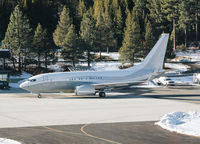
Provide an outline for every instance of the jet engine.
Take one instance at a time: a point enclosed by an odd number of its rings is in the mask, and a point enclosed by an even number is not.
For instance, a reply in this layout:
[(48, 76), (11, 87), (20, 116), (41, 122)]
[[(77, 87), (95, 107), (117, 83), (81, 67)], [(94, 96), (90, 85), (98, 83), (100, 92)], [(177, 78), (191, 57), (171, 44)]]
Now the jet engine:
[(75, 91), (75, 95), (79, 96), (84, 95), (95, 95), (95, 88), (91, 85), (79, 85), (81, 86), (76, 86)]

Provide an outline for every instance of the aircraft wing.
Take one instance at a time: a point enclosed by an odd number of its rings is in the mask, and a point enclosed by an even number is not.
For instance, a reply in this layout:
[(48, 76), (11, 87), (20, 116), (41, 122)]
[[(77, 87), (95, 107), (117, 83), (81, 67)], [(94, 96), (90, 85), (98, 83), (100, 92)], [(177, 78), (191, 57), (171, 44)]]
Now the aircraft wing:
[(96, 84), (92, 84), (96, 90), (107, 89), (118, 88), (122, 88), (135, 85), (139, 85), (145, 82), (146, 81), (135, 81), (131, 82), (125, 82), (121, 83), (123, 82), (115, 83), (104, 83)]
[(118, 88), (122, 88), (126, 87), (126, 88), (130, 86), (136, 86), (141, 84), (145, 82), (151, 81), (155, 78), (157, 78), (165, 74), (167, 71), (165, 70), (166, 71), (157, 72), (153, 73), (147, 80), (141, 81), (136, 81), (126, 82), (110, 83), (104, 83), (96, 84), (92, 84), (96, 90), (107, 89)]

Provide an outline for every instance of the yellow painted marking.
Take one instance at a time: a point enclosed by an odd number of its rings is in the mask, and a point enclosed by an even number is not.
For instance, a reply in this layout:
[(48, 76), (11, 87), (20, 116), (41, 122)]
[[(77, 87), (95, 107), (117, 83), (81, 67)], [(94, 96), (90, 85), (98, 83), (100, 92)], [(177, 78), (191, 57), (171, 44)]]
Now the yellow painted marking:
[(51, 131), (53, 131), (59, 133), (71, 134), (76, 135), (83, 135), (81, 133), (77, 133), (64, 131), (52, 128), (46, 126), (42, 126), (42, 127), (47, 129)]
[[(27, 121), (17, 118), (5, 115), (3, 115), (1, 114), (0, 116), (5, 117), (9, 119), (13, 119), (14, 120), (24, 122), (32, 125), (35, 126), (41, 127), (53, 132), (59, 133), (70, 134), (76, 135), (85, 136), (96, 139), (100, 140), (113, 144), (121, 144), (121, 143), (114, 141), (98, 137), (90, 134), (85, 131), (84, 129), (88, 124), (83, 125), (80, 130), (82, 130), (80, 131), (84, 134), (79, 133), (69, 132), (56, 129), (48, 127), (49, 126), (38, 126), (37, 124)], [(27, 144), (25, 143), (23, 142), (23, 144)]]
[(115, 144), (121, 144), (121, 143), (111, 140), (106, 139), (92, 135), (88, 133), (83, 129), (89, 125), (87, 124), (86, 124), (82, 126), (80, 130), (82, 130), (80, 131), (86, 135), (86, 136), (100, 140), (110, 143)]
[(18, 121), (24, 122), (30, 124), (34, 126), (42, 127), (51, 131), (59, 133), (71, 134), (76, 135), (83, 135), (80, 133), (76, 133), (64, 131), (52, 128), (45, 126), (37, 126), (39, 125), (28, 121), (26, 121), (18, 118), (7, 116), (8, 115), (3, 115), (1, 114), (0, 116), (4, 117)]

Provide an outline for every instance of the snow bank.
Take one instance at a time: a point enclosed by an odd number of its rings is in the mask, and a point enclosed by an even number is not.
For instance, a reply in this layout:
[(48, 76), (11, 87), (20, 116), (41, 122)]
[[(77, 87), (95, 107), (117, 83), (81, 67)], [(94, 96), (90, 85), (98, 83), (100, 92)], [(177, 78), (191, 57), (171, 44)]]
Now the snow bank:
[(0, 138), (0, 144), (23, 144), (16, 141), (4, 138)]
[(181, 112), (172, 112), (174, 113), (170, 113), (163, 116), (160, 121), (155, 123), (157, 125), (161, 126), (161, 127), (170, 131), (179, 133), (184, 134), (196, 136), (200, 136), (200, 113), (196, 112), (187, 112), (189, 113)]

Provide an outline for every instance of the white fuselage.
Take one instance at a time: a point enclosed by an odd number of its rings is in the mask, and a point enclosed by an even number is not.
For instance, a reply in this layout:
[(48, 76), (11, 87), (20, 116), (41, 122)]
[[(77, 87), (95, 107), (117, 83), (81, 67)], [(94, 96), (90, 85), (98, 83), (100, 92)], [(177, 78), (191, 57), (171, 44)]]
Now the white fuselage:
[(74, 90), (76, 86), (84, 85), (89, 84), (96, 84), (105, 83), (103, 84), (112, 83), (129, 83), (137, 81), (143, 81), (147, 80), (149, 76), (154, 72), (150, 70), (149, 70), (138, 72), (140, 71), (133, 73), (133, 71), (127, 70), (119, 70), (117, 71), (102, 71), (94, 72), (96, 71), (78, 72), (65, 72), (51, 73), (38, 75), (31, 78), (31, 80), (27, 81), (19, 86), (22, 87), (22, 88), (35, 93), (48, 92), (65, 92), (70, 90)]
[[(59, 92), (63, 91), (64, 92), (70, 90), (74, 90), (76, 86), (81, 86), (86, 89), (93, 88), (95, 88), (94, 89), (90, 91), (96, 90), (100, 90), (111, 87), (115, 85), (121, 86), (125, 86), (127, 84), (126, 86), (137, 84), (143, 82), (148, 79), (153, 75), (154, 75), (162, 69), (165, 55), (169, 36), (169, 34), (162, 34), (162, 36), (158, 41), (153, 48), (146, 57), (142, 63), (133, 67), (129, 68), (125, 70), (111, 71), (101, 71), (71, 72), (62, 72), (42, 74), (35, 76), (32, 77), (27, 81), (21, 84), (20, 87), (24, 89), (35, 93), (50, 92)], [(102, 86), (102, 89), (100, 89), (100, 86)]]

